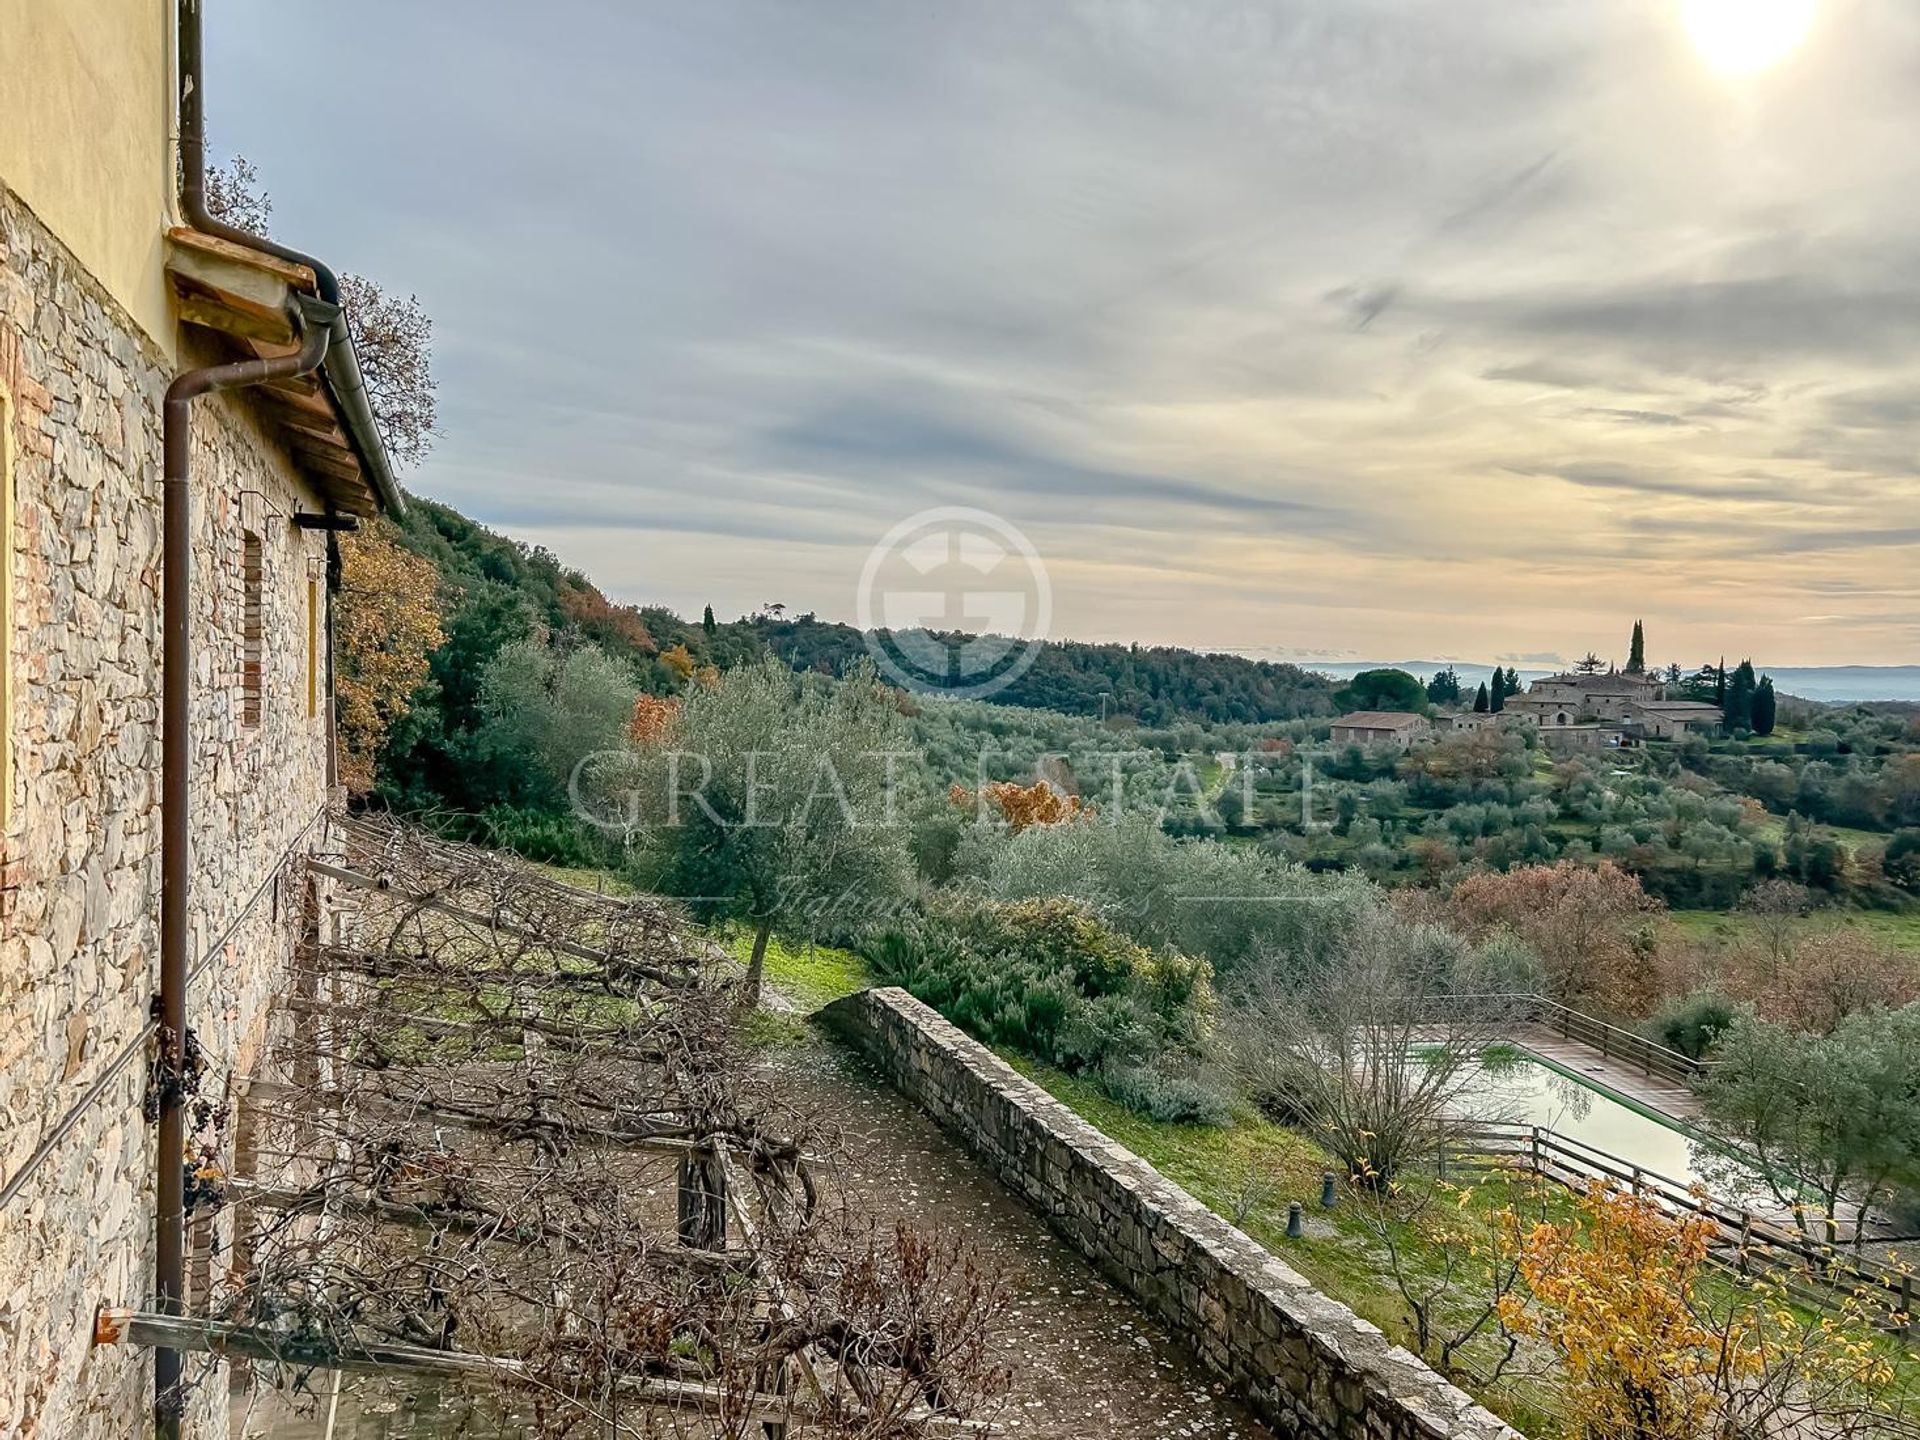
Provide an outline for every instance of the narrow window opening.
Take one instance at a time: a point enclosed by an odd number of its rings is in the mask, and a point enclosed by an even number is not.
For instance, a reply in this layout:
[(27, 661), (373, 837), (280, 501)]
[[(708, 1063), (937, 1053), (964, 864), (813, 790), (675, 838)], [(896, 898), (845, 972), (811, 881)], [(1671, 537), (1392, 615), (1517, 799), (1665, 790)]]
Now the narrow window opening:
[(264, 682), (264, 552), (259, 534), (243, 532), (243, 583), (244, 591), (242, 667), (241, 724), (255, 728), (261, 723)]
[(309, 577), (307, 584), (307, 655), (306, 678), (307, 715), (310, 720), (319, 714), (321, 644), (320, 604), (319, 581)]

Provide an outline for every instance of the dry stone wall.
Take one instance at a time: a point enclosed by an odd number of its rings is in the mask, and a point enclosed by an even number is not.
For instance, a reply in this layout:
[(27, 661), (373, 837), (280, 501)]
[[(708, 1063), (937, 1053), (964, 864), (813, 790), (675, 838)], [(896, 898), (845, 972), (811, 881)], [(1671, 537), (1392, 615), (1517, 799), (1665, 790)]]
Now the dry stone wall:
[[(0, 885), (0, 1179), (12, 1180), (70, 1110), (105, 1079), (105, 1086), (0, 1214), (0, 1436), (106, 1437), (141, 1433), (150, 1406), (151, 1360), (142, 1350), (89, 1346), (95, 1306), (145, 1302), (153, 1284), (153, 1129), (141, 1116), (148, 1061), (137, 1047), (157, 980), (160, 724), (160, 404), (171, 372), (157, 348), (17, 198), (0, 184), (0, 386), (13, 453), (12, 608), (8, 630), (12, 774)], [(287, 854), (318, 843), (326, 774), (324, 721), (306, 706), (307, 583), (324, 560), (324, 538), (293, 527), (291, 515), (316, 503), (238, 398), (215, 397), (195, 402), (193, 895), (191, 959), (209, 957), (189, 997), (189, 1018), (210, 1061), (203, 1092), (217, 1096), (255, 1061), (300, 928), (303, 876)], [(261, 537), (263, 669), (259, 724), (242, 723), (243, 529)], [(189, 1434), (225, 1434), (223, 1383), (212, 1363), (199, 1356)]]
[(863, 1052), (1010, 1187), (1036, 1207), (1060, 1234), (1194, 1346), (1205, 1364), (1235, 1387), (1279, 1433), (1328, 1440), (1517, 1440), (1517, 1433), (1368, 1322), (1319, 1292), (1283, 1262), (903, 990), (888, 987), (855, 994), (822, 1011), (822, 1023)]

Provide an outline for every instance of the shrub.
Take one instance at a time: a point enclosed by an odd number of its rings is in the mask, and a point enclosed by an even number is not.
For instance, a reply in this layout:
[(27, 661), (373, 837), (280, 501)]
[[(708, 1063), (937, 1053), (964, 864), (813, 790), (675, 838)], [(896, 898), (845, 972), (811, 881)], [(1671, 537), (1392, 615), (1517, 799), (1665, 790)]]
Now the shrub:
[[(1070, 1071), (1101, 1074), (1127, 1104), (1153, 1097), (1151, 1113), (1224, 1114), (1223, 1106), (1202, 1104), (1199, 1089), (1180, 1076), (1178, 1061), (1197, 1053), (1213, 1003), (1207, 962), (1164, 950), (1153, 950), (1119, 933), (1079, 902), (1060, 898), (1007, 903), (951, 894), (893, 922), (861, 947), (879, 977), (899, 985), (987, 1044), (1007, 1047)], [(1112, 1078), (1162, 1064), (1153, 1080)]]
[(1110, 1066), (1102, 1075), (1102, 1086), (1112, 1098), (1157, 1121), (1223, 1127), (1231, 1122), (1230, 1105), (1225, 1095), (1199, 1075), (1172, 1070), (1158, 1065)]
[(1696, 1060), (1704, 1058), (1738, 1015), (1736, 1007), (1718, 995), (1704, 992), (1688, 996), (1666, 1010), (1655, 1022), (1653, 1028), (1657, 1039), (1668, 1047)]

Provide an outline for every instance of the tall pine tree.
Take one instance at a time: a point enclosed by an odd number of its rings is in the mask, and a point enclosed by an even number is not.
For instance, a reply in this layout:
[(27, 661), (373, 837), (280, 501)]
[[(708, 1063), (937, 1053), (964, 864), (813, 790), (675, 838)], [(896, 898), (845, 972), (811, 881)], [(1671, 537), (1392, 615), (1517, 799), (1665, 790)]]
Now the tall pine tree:
[(1627, 672), (1633, 674), (1642, 674), (1645, 670), (1645, 647), (1643, 626), (1640, 620), (1636, 619), (1632, 627)]
[(1505, 682), (1505, 688), (1507, 696), (1512, 696), (1521, 693), (1521, 686), (1516, 667), (1509, 666), (1506, 671)]

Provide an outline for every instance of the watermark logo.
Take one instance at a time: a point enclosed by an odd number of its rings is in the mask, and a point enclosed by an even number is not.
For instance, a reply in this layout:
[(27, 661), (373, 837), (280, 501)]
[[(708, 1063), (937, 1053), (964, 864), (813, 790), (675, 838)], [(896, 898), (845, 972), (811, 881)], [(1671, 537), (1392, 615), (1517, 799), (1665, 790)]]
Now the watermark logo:
[(1051, 620), (1052, 590), (1039, 553), (1021, 531), (1001, 516), (972, 507), (947, 506), (925, 509), (894, 526), (869, 553), (856, 595), (856, 618), (875, 661), (892, 680), (906, 689), (979, 700), (1007, 687), (1033, 663)]

